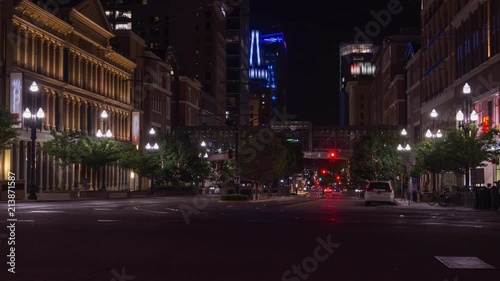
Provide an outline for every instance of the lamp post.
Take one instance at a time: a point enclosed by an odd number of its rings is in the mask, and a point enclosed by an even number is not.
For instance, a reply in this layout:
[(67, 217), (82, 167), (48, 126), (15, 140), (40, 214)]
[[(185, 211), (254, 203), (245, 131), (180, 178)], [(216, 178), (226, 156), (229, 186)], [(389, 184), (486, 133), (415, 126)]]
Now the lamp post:
[[(148, 152), (155, 153), (159, 150), (159, 146), (157, 142), (153, 142), (155, 143), (152, 145), (148, 142), (145, 147)], [(155, 179), (154, 169), (152, 171), (151, 184), (150, 191), (152, 195), (153, 193), (153, 191)], [(149, 132), (150, 137), (152, 141), (154, 141), (154, 137), (156, 134), (156, 130), (155, 132), (154, 128), (151, 128)]]
[[(105, 131), (107, 132), (105, 133), (103, 133), (99, 128), (98, 131), (96, 133), (96, 137), (98, 137), (100, 139), (111, 139), (113, 135), (110, 129), (106, 130), (106, 121), (108, 117), (106, 110), (103, 110), (100, 116), (103, 120), (103, 131)], [(102, 182), (102, 190), (104, 190), (106, 189), (105, 182), (105, 171), (106, 173), (105, 165), (103, 165), (102, 170), (102, 174), (101, 178)]]
[(432, 133), (430, 129), (426, 130), (425, 137), (434, 139), (435, 138), (441, 138), (443, 135), (440, 129), (437, 129), (437, 121), (436, 121), (438, 114), (436, 110), (434, 109), (433, 109), (430, 114), (430, 115), (433, 120), (433, 129)]
[[(397, 148), (398, 151), (402, 154), (405, 167), (405, 171), (403, 174), (401, 181), (401, 199), (404, 200), (404, 194), (403, 190), (404, 184), (406, 178), (406, 174), (408, 169), (406, 158), (406, 153), (404, 152), (408, 152), (411, 151), (411, 146), (407, 143), (406, 142), (407, 131), (404, 129), (402, 129), (401, 133), (403, 141), (403, 144), (399, 144)], [(410, 202), (410, 198), (408, 198), (409, 200)]]
[[(471, 92), (471, 88), (467, 82), (463, 87), (463, 93), (465, 97), (465, 116), (460, 108), (456, 114), (456, 120), (460, 123), (459, 127), (463, 130), (464, 134), (471, 134), (469, 126), (473, 121), (474, 125), (478, 118), (478, 113), (473, 109), (469, 116), (470, 100), (469, 96)], [(466, 178), (466, 184), (470, 187), (472, 186), (471, 179), (471, 169), (470, 162), (467, 169)]]
[(37, 137), (36, 130), (40, 129), (41, 132), (42, 120), (45, 116), (43, 109), (37, 105), (37, 95), (39, 88), (35, 81), (33, 81), (29, 89), (31, 93), (31, 100), (32, 100), (30, 109), (27, 107), (23, 114), (24, 120), (25, 125), (31, 129), (31, 152), (30, 171), (31, 175), (30, 180), (30, 185), (28, 199), (34, 200), (38, 199), (36, 193), (38, 189), (36, 179), (36, 141)]

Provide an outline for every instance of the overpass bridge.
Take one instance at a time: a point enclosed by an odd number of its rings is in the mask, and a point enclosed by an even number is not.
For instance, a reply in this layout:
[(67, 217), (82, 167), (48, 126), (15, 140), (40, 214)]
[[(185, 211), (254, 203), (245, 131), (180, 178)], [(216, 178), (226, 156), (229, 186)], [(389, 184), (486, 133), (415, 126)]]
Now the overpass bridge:
[[(323, 151), (304, 151), (304, 158), (307, 159), (319, 159), (338, 160), (348, 160), (352, 155), (352, 150), (325, 150)], [(336, 154), (333, 157), (330, 155), (333, 151)]]

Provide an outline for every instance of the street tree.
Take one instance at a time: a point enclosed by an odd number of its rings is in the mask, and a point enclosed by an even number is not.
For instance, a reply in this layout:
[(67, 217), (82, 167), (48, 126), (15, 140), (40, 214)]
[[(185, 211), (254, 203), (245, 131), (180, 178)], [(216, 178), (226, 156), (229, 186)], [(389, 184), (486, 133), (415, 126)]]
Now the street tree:
[[(93, 174), (98, 176), (94, 178), (94, 188), (96, 191), (99, 182), (103, 180), (104, 175), (103, 167), (116, 164), (123, 154), (124, 148), (123, 144), (113, 140), (107, 139), (99, 139), (88, 137), (83, 137), (78, 143), (78, 149), (80, 156), (80, 163), (90, 168)], [(100, 181), (96, 181), (98, 177)]]
[(13, 114), (8, 111), (5, 107), (0, 107), (0, 150), (10, 149), (10, 147), (15, 141), (19, 134), (18, 130), (12, 126), (20, 124), (15, 118)]
[(495, 129), (491, 129), (486, 132), (481, 132), (474, 124), (470, 124), (467, 128), (467, 130), (454, 129), (446, 131), (446, 137), (437, 149), (441, 150), (444, 158), (448, 160), (446, 163), (447, 167), (446, 170), (458, 173), (466, 174), (466, 182), (469, 182), (469, 175), (468, 171), (473, 168), (486, 166), (490, 162), (496, 162), (500, 154), (500, 147), (498, 141), (499, 135), (499, 131)]
[[(248, 179), (255, 180), (263, 184), (269, 184), (267, 185), (275, 184), (277, 179), (285, 173), (286, 157), (286, 148), (281, 139), (277, 138), (273, 138), (271, 141), (258, 147), (252, 155), (240, 153), (240, 158), (241, 176)], [(257, 142), (251, 138), (258, 138), (257, 133), (249, 135), (244, 143), (249, 144), (255, 143)]]
[(356, 185), (363, 183), (367, 180), (391, 180), (403, 172), (404, 167), (404, 163), (401, 157), (398, 153), (396, 149), (398, 142), (398, 136), (394, 133), (386, 133), (382, 134), (368, 133), (355, 142), (353, 148), (353, 154), (350, 159), (350, 165), (351, 177)]
[(164, 137), (160, 146), (160, 154), (163, 164), (161, 175), (166, 182), (170, 182), (176, 185), (182, 182), (201, 182), (208, 176), (209, 170), (208, 164), (199, 154), (198, 146), (189, 137), (189, 135), (181, 133), (176, 133), (176, 134)]
[(226, 160), (224, 161), (217, 161), (212, 163), (212, 166), (211, 173), (213, 176), (215, 183), (218, 184), (227, 185), (234, 181), (235, 171), (235, 161), (233, 160)]
[[(142, 152), (136, 149), (136, 147), (132, 145), (125, 146), (121, 157), (118, 162), (118, 165), (126, 169), (129, 169), (136, 173), (140, 177), (146, 177), (152, 179), (155, 175), (159, 175), (161, 171), (161, 160), (160, 156), (156, 153), (152, 153)], [(142, 187), (142, 181), (139, 181), (139, 191)]]
[(54, 156), (55, 164), (63, 167), (72, 164), (81, 163), (81, 153), (79, 149), (78, 142), (83, 136), (81, 134), (73, 132), (63, 132), (59, 133), (53, 130), (50, 134), (52, 138), (51, 140), (45, 142), (42, 148), (44, 152), (51, 156)]

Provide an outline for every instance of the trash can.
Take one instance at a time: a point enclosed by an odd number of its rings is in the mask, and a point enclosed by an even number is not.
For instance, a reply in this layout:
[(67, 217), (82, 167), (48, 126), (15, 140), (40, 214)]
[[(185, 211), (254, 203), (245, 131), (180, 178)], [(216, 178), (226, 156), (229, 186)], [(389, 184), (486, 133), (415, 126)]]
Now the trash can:
[(474, 187), (472, 191), (473, 191), (472, 196), (473, 198), (472, 203), (472, 207), (475, 209), (480, 209), (479, 206), (479, 195), (478, 188), (476, 188)]
[(500, 200), (499, 189), (496, 187), (494, 187), (490, 189), (491, 195), (491, 209), (494, 211), (498, 211), (498, 209), (500, 205)]

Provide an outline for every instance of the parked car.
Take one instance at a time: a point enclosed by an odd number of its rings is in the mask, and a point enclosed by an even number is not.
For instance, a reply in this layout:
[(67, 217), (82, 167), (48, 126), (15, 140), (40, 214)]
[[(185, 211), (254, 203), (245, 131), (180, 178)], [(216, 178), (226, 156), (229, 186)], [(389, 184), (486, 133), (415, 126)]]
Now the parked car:
[(365, 205), (368, 205), (373, 202), (387, 202), (395, 205), (395, 199), (394, 190), (391, 185), (390, 181), (370, 181), (368, 184), (366, 189), (364, 193)]

